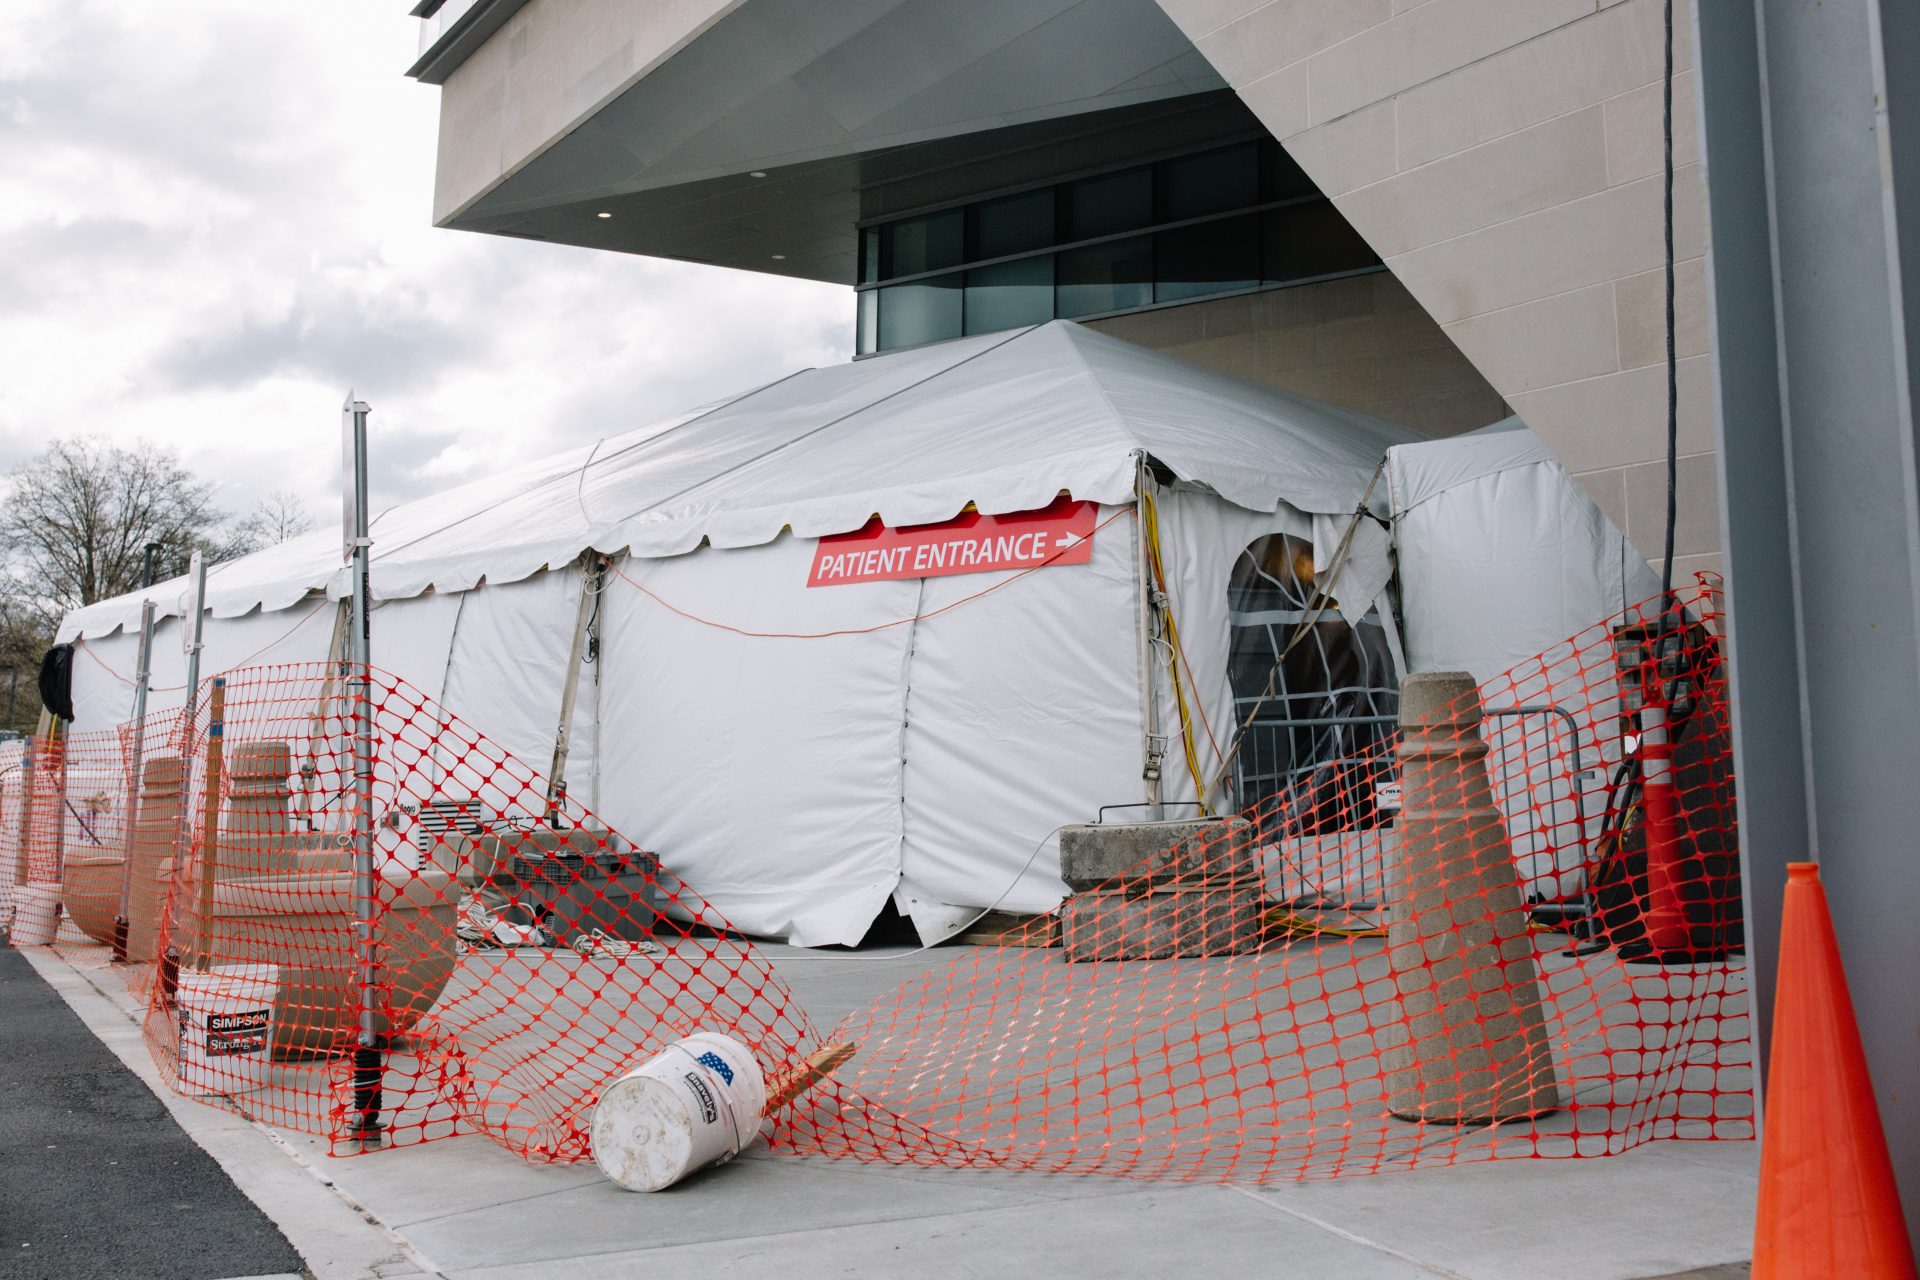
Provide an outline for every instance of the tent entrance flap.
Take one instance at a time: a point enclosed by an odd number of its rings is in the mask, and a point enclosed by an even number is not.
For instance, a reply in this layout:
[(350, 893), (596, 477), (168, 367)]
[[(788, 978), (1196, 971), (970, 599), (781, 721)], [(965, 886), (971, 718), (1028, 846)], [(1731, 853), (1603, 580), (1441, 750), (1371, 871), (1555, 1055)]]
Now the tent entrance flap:
[[(1267, 834), (1288, 843), (1350, 831), (1371, 830), (1389, 822), (1394, 763), (1391, 748), (1399, 711), (1399, 678), (1387, 626), (1377, 609), (1341, 612), (1316, 582), (1313, 546), (1303, 538), (1277, 532), (1257, 539), (1242, 552), (1229, 586), (1230, 672), (1239, 737), (1231, 771), (1238, 806), (1265, 815), (1286, 815), (1282, 828)], [(1302, 877), (1283, 892), (1288, 898), (1336, 895), (1349, 903), (1376, 902), (1383, 887), (1372, 874), (1326, 880), (1325, 876)]]

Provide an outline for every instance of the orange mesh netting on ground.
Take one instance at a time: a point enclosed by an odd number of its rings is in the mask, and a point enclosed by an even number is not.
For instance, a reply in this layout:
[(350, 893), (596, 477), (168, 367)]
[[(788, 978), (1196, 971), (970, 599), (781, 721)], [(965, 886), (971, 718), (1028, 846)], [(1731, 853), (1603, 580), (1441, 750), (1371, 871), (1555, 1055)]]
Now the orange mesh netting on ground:
[[(835, 1077), (776, 1112), (769, 1137), (776, 1150), (894, 1162), (1251, 1181), (1346, 1174), (1502, 1155), (1606, 1155), (1654, 1138), (1752, 1137), (1749, 1047), (1726, 699), (1715, 596), (1705, 584), (1671, 606), (1639, 605), (1482, 686), (1417, 676), (1403, 692), (1407, 730), (1353, 757), (1315, 767), (1231, 817), (1128, 832), (1068, 828), (1060, 844), (1070, 899), (989, 945), (954, 946), (912, 980), (822, 1033), (765, 955), (645, 852), (403, 682), (330, 664), (245, 668), (202, 690), (195, 719), (149, 717), (134, 796), (132, 730), (67, 736), (0, 762), (0, 853), (24, 884), (62, 883), (67, 916), (98, 943), (112, 946), (126, 876), (128, 976), (146, 998), (148, 1043), (170, 1082), (189, 1094), (239, 1094), (253, 1117), (358, 1150), (357, 1122), (373, 1114), (389, 1146), (478, 1131), (528, 1160), (584, 1160), (592, 1105), (609, 1083), (690, 1031), (722, 1031), (746, 1043), (775, 1077), (826, 1042), (854, 1041), (858, 1053)], [(354, 708), (371, 718), (371, 910), (356, 914)], [(356, 1049), (364, 1025), (375, 1031), (379, 1075)]]

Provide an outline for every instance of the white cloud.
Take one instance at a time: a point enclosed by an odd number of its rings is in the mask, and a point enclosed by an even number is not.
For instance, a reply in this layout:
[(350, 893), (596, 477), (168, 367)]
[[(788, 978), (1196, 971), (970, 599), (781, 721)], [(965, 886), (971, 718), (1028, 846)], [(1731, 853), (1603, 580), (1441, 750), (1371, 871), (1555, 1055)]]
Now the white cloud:
[(168, 442), (220, 487), (223, 504), (240, 510), (260, 491), (292, 487), (317, 513), (333, 509), (338, 461), (338, 406), (349, 384), (374, 405), (376, 498), (383, 503), (618, 431), (848, 353), (852, 299), (833, 286), (433, 229), (429, 217), (439, 92), (402, 77), (417, 48), (417, 23), (398, 0), (294, 5), (242, 0), (11, 0), (0, 33), (0, 467), (22, 460), (52, 437), (81, 431)]

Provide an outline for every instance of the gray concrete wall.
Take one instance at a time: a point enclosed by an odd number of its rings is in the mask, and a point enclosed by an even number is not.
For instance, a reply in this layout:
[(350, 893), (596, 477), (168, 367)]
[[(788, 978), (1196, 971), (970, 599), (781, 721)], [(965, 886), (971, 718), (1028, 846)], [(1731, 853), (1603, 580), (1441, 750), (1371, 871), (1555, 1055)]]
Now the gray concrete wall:
[(442, 87), (433, 219), (444, 223), (547, 148), (554, 141), (744, 1), (735, 0), (532, 0), (449, 76)]
[(1433, 435), (1450, 435), (1498, 420), (1510, 412), (1497, 392), (1391, 273), (1376, 272), (1320, 283), (1204, 301), (1090, 322), (1090, 327), (1213, 368), (1330, 403), (1373, 414)]
[[(1661, 0), (1159, 0), (1164, 8), (1337, 205), (1467, 358), (1563, 459), (1644, 555), (1659, 557), (1664, 527), (1665, 396), (1661, 192)], [(1681, 462), (1676, 572), (1718, 567), (1720, 552), (1704, 301), (1705, 199), (1697, 158), (1690, 23), (1682, 21), (1676, 41), (1676, 243)]]

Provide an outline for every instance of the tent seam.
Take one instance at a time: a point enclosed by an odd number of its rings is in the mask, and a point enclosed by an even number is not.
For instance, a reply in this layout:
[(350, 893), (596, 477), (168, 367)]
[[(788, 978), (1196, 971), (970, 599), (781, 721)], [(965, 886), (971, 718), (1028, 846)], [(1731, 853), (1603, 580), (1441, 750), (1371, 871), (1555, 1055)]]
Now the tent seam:
[(616, 525), (623, 524), (712, 483), (845, 422), (879, 405), (915, 390), (938, 378), (987, 355), (1042, 327), (1036, 325), (1015, 332), (1004, 339), (930, 373), (926, 376), (857, 407), (838, 417), (784, 441), (754, 456), (714, 473), (672, 494), (646, 505), (615, 521)]

